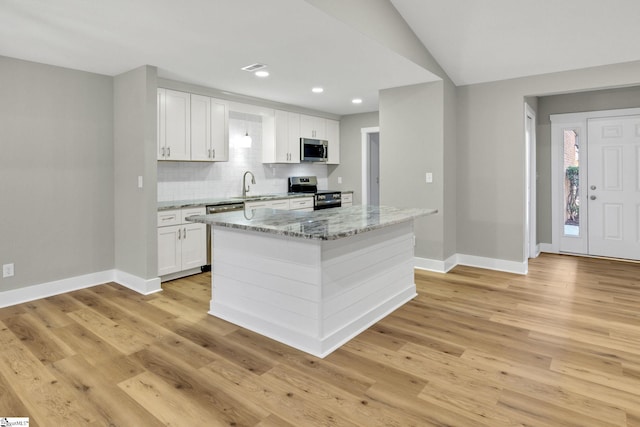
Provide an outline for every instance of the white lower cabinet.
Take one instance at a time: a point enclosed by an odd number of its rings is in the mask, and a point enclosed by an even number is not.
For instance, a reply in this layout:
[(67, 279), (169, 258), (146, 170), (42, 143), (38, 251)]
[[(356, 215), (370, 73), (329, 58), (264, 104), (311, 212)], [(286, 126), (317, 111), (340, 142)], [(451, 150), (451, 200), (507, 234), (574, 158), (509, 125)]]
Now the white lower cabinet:
[(245, 209), (258, 209), (262, 208), (267, 209), (272, 209), (289, 210), (289, 199), (279, 199), (277, 200), (265, 200), (259, 201), (245, 202)]
[(189, 208), (170, 210), (158, 212), (158, 227), (157, 231), (158, 243), (158, 275), (163, 276), (200, 267), (207, 263), (206, 232), (206, 224), (188, 222), (184, 218), (194, 215), (203, 215), (207, 212), (204, 207), (199, 208)]
[(289, 200), (290, 206), (289, 210), (310, 211), (314, 211), (314, 202), (313, 197), (304, 197), (302, 198), (293, 198)]
[(269, 200), (245, 202), (245, 209), (256, 209), (263, 208), (268, 209), (291, 210), (296, 210), (313, 211), (314, 202), (313, 201), (313, 197), (295, 197), (297, 198), (285, 199)]

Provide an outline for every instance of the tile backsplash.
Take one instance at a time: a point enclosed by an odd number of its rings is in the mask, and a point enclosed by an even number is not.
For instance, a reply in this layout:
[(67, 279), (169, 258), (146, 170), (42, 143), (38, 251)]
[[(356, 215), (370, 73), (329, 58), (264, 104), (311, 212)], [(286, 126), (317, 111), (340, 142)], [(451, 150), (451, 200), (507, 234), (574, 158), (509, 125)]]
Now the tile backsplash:
[[(250, 170), (255, 176), (256, 184), (251, 184), (249, 194), (287, 193), (287, 178), (291, 176), (314, 175), (318, 177), (318, 187), (327, 190), (328, 180), (327, 165), (305, 164), (262, 164), (262, 117), (257, 115), (231, 111), (229, 121), (229, 162), (180, 162), (158, 161), (158, 201), (170, 201), (240, 196), (242, 192), (242, 178), (245, 171)], [(253, 141), (250, 148), (239, 147), (237, 141), (248, 132)]]

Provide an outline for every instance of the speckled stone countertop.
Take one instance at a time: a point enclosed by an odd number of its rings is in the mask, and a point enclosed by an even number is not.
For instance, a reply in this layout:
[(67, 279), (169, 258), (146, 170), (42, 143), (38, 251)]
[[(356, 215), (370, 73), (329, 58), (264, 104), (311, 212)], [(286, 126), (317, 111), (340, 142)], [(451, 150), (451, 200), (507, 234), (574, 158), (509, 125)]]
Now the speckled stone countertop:
[(413, 219), (417, 217), (435, 214), (438, 210), (417, 208), (405, 209), (382, 206), (353, 206), (348, 207), (318, 210), (312, 212), (290, 211), (267, 209), (258, 209), (188, 217), (188, 221), (204, 223), (219, 226), (316, 240), (334, 240), (381, 228)]
[(188, 208), (237, 203), (242, 203), (246, 201), (257, 201), (298, 198), (303, 197), (313, 197), (313, 194), (293, 193), (280, 193), (278, 194), (250, 195), (245, 198), (238, 196), (239, 197), (216, 198), (206, 199), (184, 200), (158, 202), (158, 211), (173, 209)]

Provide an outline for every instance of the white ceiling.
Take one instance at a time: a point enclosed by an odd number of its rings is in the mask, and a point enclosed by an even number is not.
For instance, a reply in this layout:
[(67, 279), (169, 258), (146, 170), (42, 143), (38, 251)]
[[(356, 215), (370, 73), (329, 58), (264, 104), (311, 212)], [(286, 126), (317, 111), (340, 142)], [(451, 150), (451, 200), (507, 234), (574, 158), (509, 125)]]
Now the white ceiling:
[[(378, 89), (438, 80), (434, 75), (403, 57), (389, 50), (302, 0), (3, 0), (0, 4), (0, 55), (40, 62), (110, 75), (115, 75), (146, 64), (158, 66), (159, 76), (341, 115), (378, 110)], [(259, 79), (239, 68), (257, 62), (267, 64), (271, 75), (265, 79)], [(313, 94), (310, 88), (317, 85), (324, 86), (325, 92), (319, 95)], [(365, 101), (359, 107), (350, 103), (355, 96)]]
[(611, 64), (640, 60), (640, 0), (481, 0), (391, 0), (393, 4), (456, 85), (464, 85)]
[[(159, 76), (341, 115), (377, 110), (379, 89), (437, 80), (436, 76), (302, 0), (1, 0), (0, 5), (0, 55), (111, 75), (115, 75), (146, 64), (158, 66)], [(635, 22), (640, 15), (640, 0), (535, 0), (390, 0), (456, 84), (469, 84), (640, 59), (640, 26)], [(259, 79), (239, 68), (256, 62), (266, 63), (271, 74), (267, 79)], [(320, 95), (311, 94), (314, 85), (322, 85), (326, 91)], [(363, 104), (356, 106), (349, 101), (355, 97), (363, 98)]]

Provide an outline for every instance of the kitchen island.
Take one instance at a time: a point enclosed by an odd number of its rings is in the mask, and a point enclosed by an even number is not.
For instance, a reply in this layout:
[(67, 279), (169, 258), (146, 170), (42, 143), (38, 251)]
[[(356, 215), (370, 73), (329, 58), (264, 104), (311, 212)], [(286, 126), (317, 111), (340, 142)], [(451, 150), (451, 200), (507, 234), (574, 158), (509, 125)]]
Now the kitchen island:
[(388, 314), (416, 296), (413, 267), (414, 238), (413, 223), (415, 218), (437, 213), (430, 209), (403, 209), (387, 207), (354, 206), (306, 212), (261, 209), (188, 217), (189, 221), (211, 224), (212, 266), (212, 295), (209, 313), (213, 315), (319, 357), (324, 357)]

